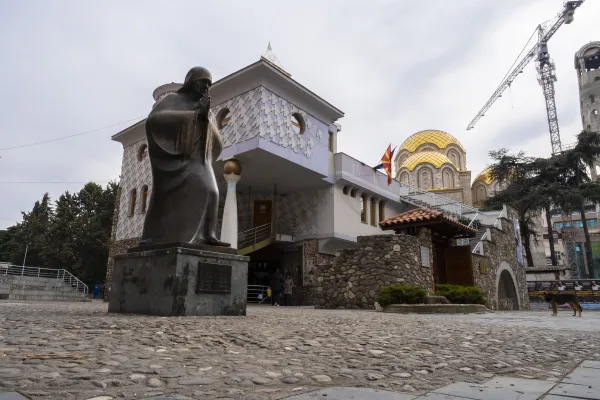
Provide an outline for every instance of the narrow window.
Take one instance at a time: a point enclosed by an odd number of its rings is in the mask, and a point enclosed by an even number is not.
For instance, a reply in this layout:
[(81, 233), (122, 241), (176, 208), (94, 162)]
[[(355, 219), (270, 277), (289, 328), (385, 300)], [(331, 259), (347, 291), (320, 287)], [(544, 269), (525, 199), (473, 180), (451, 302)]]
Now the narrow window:
[(350, 196), (354, 198), (356, 197), (356, 189), (352, 189), (350, 193)]
[(129, 216), (133, 216), (135, 212), (136, 205), (137, 199), (137, 191), (138, 190), (134, 189), (131, 191), (130, 198), (130, 203), (129, 212)]
[(344, 186), (343, 189), (343, 193), (344, 195), (348, 195), (349, 190), (348, 187), (349, 186)]
[(328, 146), (329, 151), (332, 152), (334, 151), (334, 145), (333, 147), (334, 141), (334, 136), (333, 132), (329, 131)]
[(384, 201), (380, 201), (379, 204), (379, 222), (384, 221), (385, 219), (385, 203)]
[(142, 189), (142, 199), (141, 212), (144, 213), (146, 212), (147, 204), (148, 190), (148, 186), (146, 185), (144, 185)]
[(595, 101), (595, 97), (594, 95), (590, 95), (589, 98), (591, 103), (594, 103)]
[(362, 195), (361, 198), (361, 222), (366, 224), (367, 222), (366, 217), (367, 219), (366, 211), (367, 213), (367, 200), (365, 195)]
[(377, 226), (376, 221), (376, 217), (377, 213), (376, 212), (377, 202), (375, 198), (371, 198), (370, 205), (370, 214), (371, 225), (373, 226)]

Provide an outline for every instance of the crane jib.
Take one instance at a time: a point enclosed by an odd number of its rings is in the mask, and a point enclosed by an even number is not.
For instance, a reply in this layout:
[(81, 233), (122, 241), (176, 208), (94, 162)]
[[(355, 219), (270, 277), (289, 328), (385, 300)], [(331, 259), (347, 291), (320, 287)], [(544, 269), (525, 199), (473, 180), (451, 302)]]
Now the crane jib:
[[(553, 81), (557, 79), (553, 72), (554, 68), (547, 50), (547, 43), (549, 40), (564, 23), (569, 24), (573, 21), (574, 10), (583, 4), (584, 0), (565, 1), (565, 3), (555, 18), (548, 24), (543, 24), (549, 28), (545, 29), (542, 25), (538, 25), (538, 41), (526, 54), (520, 62), (505, 75), (505, 78), (497, 88), (490, 98), (467, 126), (467, 130), (474, 128), (475, 124), (482, 118), (489, 109), (502, 94), (512, 83), (530, 61), (537, 56), (538, 60), (538, 80), (542, 86), (546, 102), (553, 153), (555, 153), (560, 146), (560, 138), (558, 132), (558, 123), (554, 106), (554, 96)], [(546, 69), (540, 64), (549, 65)], [(548, 68), (552, 69), (549, 73)]]

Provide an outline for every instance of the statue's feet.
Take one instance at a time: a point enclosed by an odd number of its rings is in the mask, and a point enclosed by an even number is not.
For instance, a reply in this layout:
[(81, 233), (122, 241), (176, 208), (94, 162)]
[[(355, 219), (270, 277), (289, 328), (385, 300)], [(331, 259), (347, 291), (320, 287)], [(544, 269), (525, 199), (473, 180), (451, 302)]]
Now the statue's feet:
[(230, 247), (231, 245), (232, 244), (228, 243), (222, 241), (211, 235), (206, 238), (205, 238), (204, 242), (208, 245), (222, 247)]

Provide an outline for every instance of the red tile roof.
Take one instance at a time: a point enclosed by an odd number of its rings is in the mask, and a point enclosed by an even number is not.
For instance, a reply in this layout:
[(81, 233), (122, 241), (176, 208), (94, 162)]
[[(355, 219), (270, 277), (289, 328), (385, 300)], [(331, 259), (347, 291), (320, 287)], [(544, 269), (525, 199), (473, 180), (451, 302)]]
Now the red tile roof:
[(383, 228), (393, 229), (401, 226), (406, 227), (416, 223), (425, 222), (443, 222), (455, 226), (455, 227), (472, 233), (476, 233), (476, 230), (465, 225), (457, 221), (444, 216), (441, 212), (436, 211), (426, 208), (417, 208), (400, 214), (380, 222), (379, 223), (380, 227)]

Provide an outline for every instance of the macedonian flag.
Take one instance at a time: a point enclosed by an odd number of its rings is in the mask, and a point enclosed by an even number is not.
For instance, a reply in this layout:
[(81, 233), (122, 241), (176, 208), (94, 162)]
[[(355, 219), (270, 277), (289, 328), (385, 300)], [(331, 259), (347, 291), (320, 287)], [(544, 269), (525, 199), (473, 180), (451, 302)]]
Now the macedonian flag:
[(388, 187), (392, 182), (392, 159), (395, 149), (395, 147), (392, 151), (391, 145), (390, 143), (381, 160), (381, 163), (374, 168), (374, 169), (378, 170), (379, 169), (384, 169), (388, 177)]

